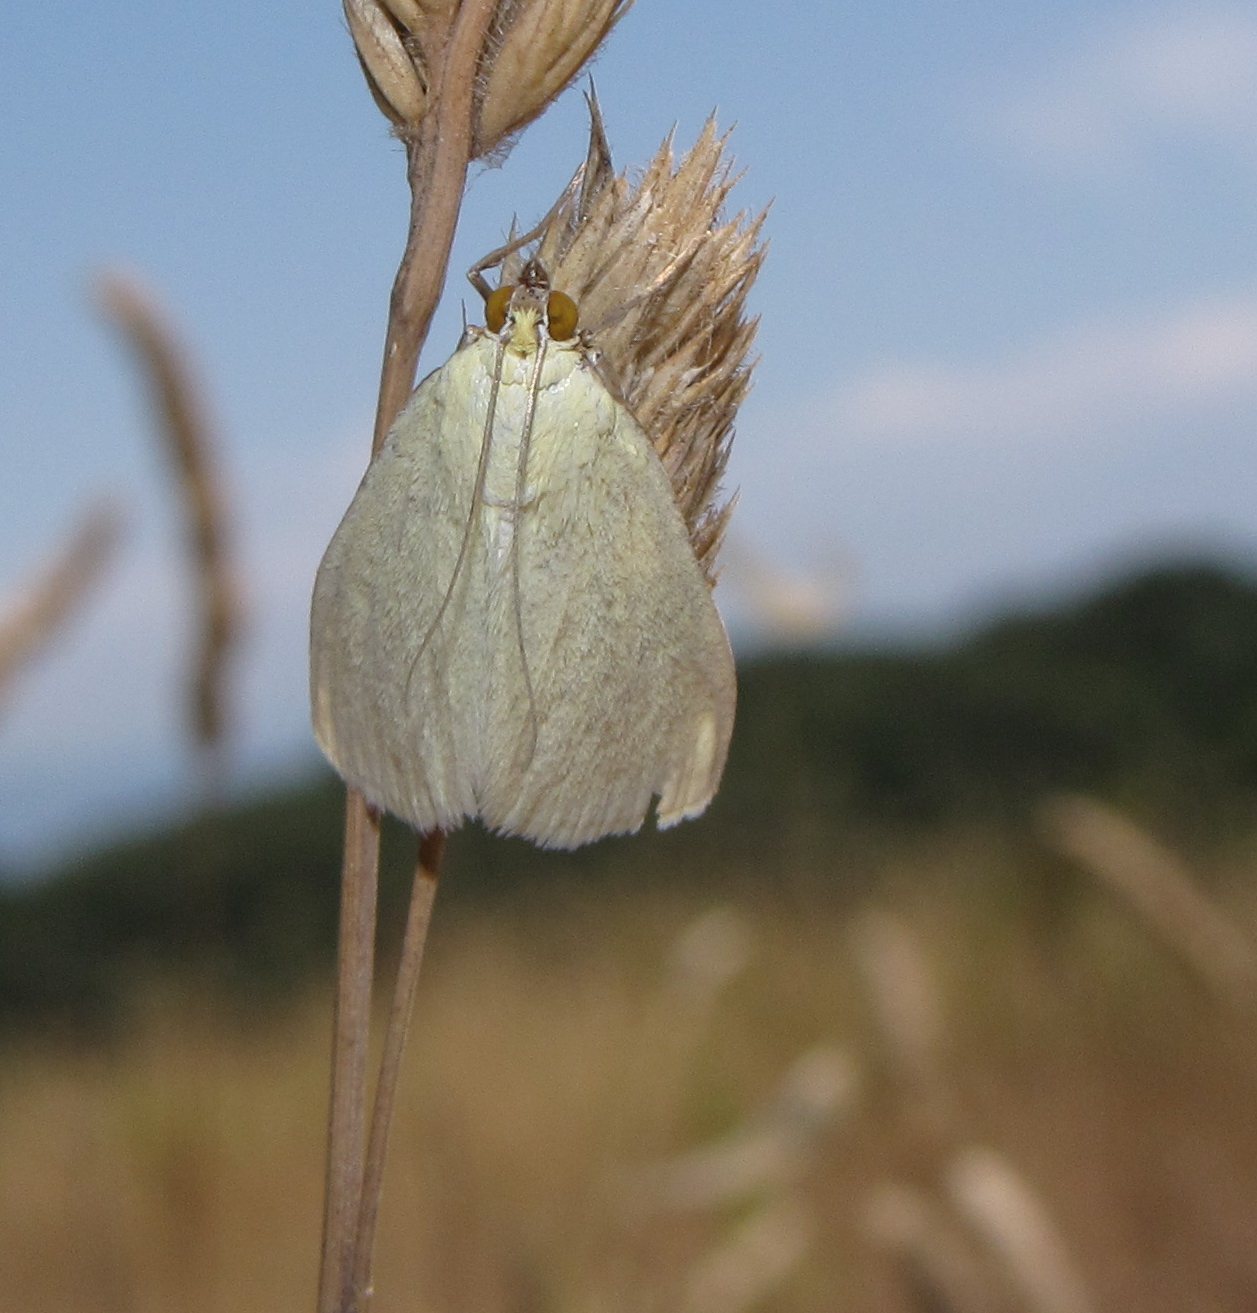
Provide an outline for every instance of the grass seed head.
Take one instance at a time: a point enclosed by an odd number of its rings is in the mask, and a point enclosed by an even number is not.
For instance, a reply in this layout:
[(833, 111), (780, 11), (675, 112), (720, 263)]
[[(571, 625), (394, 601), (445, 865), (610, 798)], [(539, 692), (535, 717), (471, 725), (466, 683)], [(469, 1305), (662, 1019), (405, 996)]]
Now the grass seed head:
[[(481, 158), (509, 145), (511, 138), (535, 119), (576, 77), (630, 6), (632, 0), (499, 0), (478, 63), (475, 89), (472, 158)], [(346, 17), (369, 88), (379, 107), (403, 137), (412, 136), (429, 110), (437, 66), (448, 44), (460, 7), (460, 0), (342, 0)]]
[[(726, 139), (709, 119), (694, 147), (678, 163), (669, 137), (639, 177), (614, 173), (597, 104), (591, 97), (591, 136), (587, 158), (536, 233), (532, 255), (550, 271), (551, 285), (572, 297), (580, 309), (581, 323), (602, 353), (602, 370), (650, 436), (668, 472), (697, 555), (709, 579), (733, 503), (721, 493), (737, 409), (749, 389), (753, 367), (750, 355), (758, 321), (746, 315), (746, 299), (766, 253), (761, 234), (764, 216), (723, 218), (724, 205), (736, 180), (726, 156)], [(517, 282), (525, 258), (519, 242), (500, 262), (501, 283)]]

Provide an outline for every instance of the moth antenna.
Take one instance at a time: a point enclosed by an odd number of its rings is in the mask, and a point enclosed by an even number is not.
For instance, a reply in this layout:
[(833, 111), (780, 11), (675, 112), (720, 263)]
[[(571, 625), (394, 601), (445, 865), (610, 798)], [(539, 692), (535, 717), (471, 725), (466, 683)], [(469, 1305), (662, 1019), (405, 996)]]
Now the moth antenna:
[(516, 514), (521, 517), (511, 538), (512, 600), (517, 640), (528, 703), (528, 736), (524, 767), (531, 763), (536, 751), (539, 729), (535, 696), (524, 638), (520, 581), (520, 541), (523, 529), (522, 513), (526, 490), (527, 466), (537, 398), (548, 338), (545, 327), (538, 323), (538, 342), (520, 440), (514, 500)]
[(414, 674), (445, 614), (464, 566), (475, 525), (477, 513), (482, 505), (490, 451), (492, 433), (505, 349), (503, 341), (499, 339), (496, 344), (493, 375), (480, 451), (471, 500), (458, 553), (450, 580), (436, 614), (428, 627), (410, 664), (406, 682), (406, 696), (409, 700)]

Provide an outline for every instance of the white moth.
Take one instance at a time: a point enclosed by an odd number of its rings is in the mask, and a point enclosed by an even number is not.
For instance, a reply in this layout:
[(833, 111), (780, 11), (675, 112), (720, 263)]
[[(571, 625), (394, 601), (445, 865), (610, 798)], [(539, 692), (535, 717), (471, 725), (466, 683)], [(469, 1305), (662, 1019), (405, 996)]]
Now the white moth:
[(490, 297), (487, 329), (469, 328), (453, 357), (418, 386), (367, 472), (323, 559), (315, 584), (311, 626), (311, 699), (316, 739), (337, 771), (372, 803), (425, 832), (477, 817), (492, 829), (563, 849), (640, 827), (655, 795), (661, 828), (703, 812), (719, 785), (732, 728), (736, 684), (730, 648), (664, 468), (642, 428), (601, 379), (588, 345), (575, 336), (576, 308), (532, 261), (517, 286)]

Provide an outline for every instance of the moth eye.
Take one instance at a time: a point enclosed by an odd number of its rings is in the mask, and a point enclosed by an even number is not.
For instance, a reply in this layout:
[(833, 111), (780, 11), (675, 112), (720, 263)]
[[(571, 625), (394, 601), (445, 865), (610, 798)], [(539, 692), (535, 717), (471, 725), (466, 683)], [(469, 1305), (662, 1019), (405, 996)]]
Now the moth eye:
[(487, 299), (485, 313), (487, 326), (490, 331), (496, 333), (503, 329), (514, 289), (514, 285), (503, 285), (493, 291)]
[(565, 340), (571, 338), (576, 330), (579, 314), (576, 302), (563, 292), (551, 292), (547, 302), (547, 318), (550, 337), (557, 340)]

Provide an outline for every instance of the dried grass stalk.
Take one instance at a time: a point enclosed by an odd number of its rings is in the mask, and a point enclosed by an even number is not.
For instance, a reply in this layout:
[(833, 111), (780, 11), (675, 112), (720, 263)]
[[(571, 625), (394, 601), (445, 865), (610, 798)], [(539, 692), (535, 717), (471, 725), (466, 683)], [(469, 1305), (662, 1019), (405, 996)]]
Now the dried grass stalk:
[(725, 153), (727, 140), (710, 119), (691, 151), (677, 163), (670, 137), (638, 179), (614, 173), (596, 100), (590, 97), (591, 137), (587, 160), (536, 232), (485, 258), (476, 271), (500, 265), (500, 283), (516, 283), (524, 261), (522, 246), (535, 239), (533, 254), (549, 272), (552, 286), (576, 300), (587, 336), (601, 352), (603, 373), (652, 439), (669, 475), (698, 557), (709, 580), (733, 503), (719, 496), (738, 408), (750, 387), (753, 365), (749, 358), (758, 320), (746, 318), (746, 300), (766, 252), (760, 235), (765, 215), (721, 218), (735, 179)]
[(1063, 796), (1046, 803), (1040, 810), (1041, 825), (1049, 841), (1060, 851), (1119, 893), (1167, 946), (1181, 958), (1222, 1002), (1243, 1009), (1251, 1009), (1257, 999), (1257, 947), (1201, 889), (1183, 862), (1125, 816), (1095, 800), (1078, 796)]
[(147, 377), (158, 432), (176, 475), (176, 494), (184, 524), (189, 565), (193, 580), (198, 632), (187, 687), (187, 721), (190, 739), (206, 753), (220, 753), (228, 731), (227, 682), (231, 650), (241, 634), (243, 610), (242, 591), (229, 550), (227, 500), (220, 477), (214, 429), (206, 415), (201, 390), (195, 385), (188, 360), (151, 292), (131, 275), (108, 273), (99, 280), (98, 294), (101, 305), (132, 346)]
[(762, 1303), (779, 1290), (801, 1262), (813, 1240), (817, 1226), (810, 1212), (797, 1200), (787, 1197), (764, 1205), (738, 1225), (731, 1235), (696, 1266), (689, 1277), (682, 1306), (686, 1313), (744, 1313)]
[(944, 1054), (944, 1028), (940, 992), (919, 943), (902, 920), (885, 911), (870, 910), (859, 920), (854, 933), (855, 961), (865, 982), (881, 1034), (905, 1092), (911, 1112), (939, 1133), (955, 1119), (954, 1100), (946, 1082)]
[(966, 1240), (925, 1193), (914, 1187), (886, 1182), (874, 1188), (865, 1211), (865, 1228), (872, 1242), (886, 1252), (898, 1272), (906, 1292), (908, 1307), (920, 1313), (995, 1313), (997, 1302)]
[(696, 916), (676, 938), (671, 950), (669, 980), (666, 995), (669, 1008), (686, 1016), (700, 1018), (707, 1014), (722, 993), (745, 969), (752, 955), (753, 941), (751, 929), (746, 919), (730, 905), (718, 905)]
[[(504, 145), (504, 134), (517, 130), (543, 110), (607, 34), (628, 3), (554, 3), (550, 0), (345, 0), (351, 28), (373, 94), (405, 143), (411, 203), (406, 241), (390, 300), (372, 450), (377, 454), (413, 387), (415, 367), (444, 283), (470, 161)], [(385, 1041), (385, 1053), (369, 1136), (367, 1132), (367, 1061), (374, 962), (379, 843), (378, 821), (359, 792), (347, 790), (328, 1142), (328, 1166), (319, 1285), (319, 1313), (360, 1313), (371, 1303), (374, 1233), (393, 1104), (413, 993), (441, 863), (442, 836), (426, 835), (420, 843), (411, 908)], [(514, 63), (512, 79), (496, 78), (499, 62)]]
[(12, 680), (50, 643), (97, 583), (119, 540), (122, 516), (112, 504), (101, 503), (87, 509), (55, 555), (29, 583), (19, 588), (0, 611), (0, 695), (4, 694)]
[(642, 1172), (641, 1182), (649, 1204), (661, 1209), (707, 1209), (734, 1203), (794, 1180), (812, 1163), (821, 1136), (836, 1120), (853, 1109), (859, 1087), (859, 1073), (852, 1059), (838, 1050), (822, 1047), (805, 1052), (789, 1069), (769, 1105), (743, 1127), (717, 1143), (687, 1153)]
[(947, 1190), (958, 1211), (980, 1235), (1003, 1266), (1008, 1277), (1034, 1313), (1092, 1313), (1096, 1306), (1046, 1207), (1028, 1183), (1003, 1156), (990, 1149), (973, 1147), (957, 1155), (946, 1175)]

